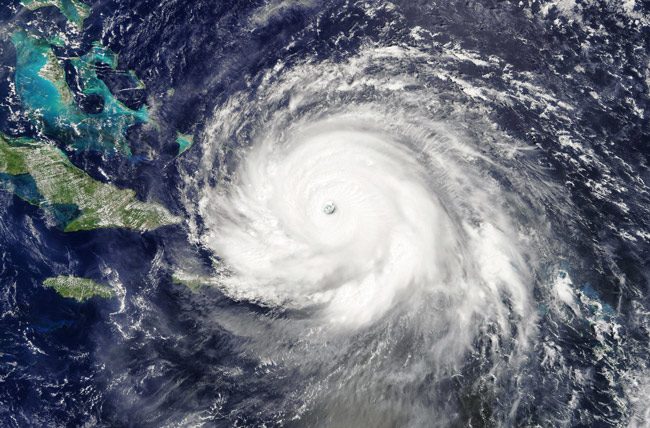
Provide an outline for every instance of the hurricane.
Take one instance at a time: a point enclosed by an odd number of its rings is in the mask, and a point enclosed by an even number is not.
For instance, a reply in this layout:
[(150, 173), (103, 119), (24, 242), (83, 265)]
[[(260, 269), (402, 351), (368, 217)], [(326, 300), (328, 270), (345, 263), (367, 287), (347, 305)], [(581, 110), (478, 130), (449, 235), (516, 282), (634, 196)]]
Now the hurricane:
[(165, 0), (46, 1), (14, 0), (0, 6), (0, 361), (0, 426), (277, 427), (641, 427), (650, 425), (650, 299), (650, 157), (650, 9), (641, 0), (502, 0), (361, 1), (263, 0), (218, 2)]
[[(485, 377), (499, 374), (505, 353), (514, 371), (536, 335), (533, 294), (538, 270), (552, 247), (542, 207), (525, 195), (537, 192), (526, 178), (545, 179), (535, 164), (535, 155), (482, 116), (481, 105), (471, 106), (464, 97), (437, 90), (426, 82), (437, 75), (433, 57), (413, 48), (367, 46), (357, 55), (342, 63), (279, 65), (262, 77), (252, 100), (247, 92), (237, 94), (216, 110), (206, 131), (199, 171), (185, 183), (199, 195), (187, 210), (194, 213), (194, 240), (213, 254), (215, 275), (210, 282), (233, 299), (271, 308), (283, 317), (279, 330), (271, 325), (272, 336), (313, 343), (297, 364), (303, 371), (326, 362), (343, 368), (309, 394), (351, 416), (332, 420), (343, 425), (363, 422), (354, 418), (353, 406), (362, 405), (376, 424), (425, 423), (429, 410), (416, 389), (421, 378), (440, 383), (458, 369), (479, 341), (494, 360), (485, 367)], [(286, 357), (286, 348), (268, 343), (268, 330), (260, 339), (274, 360)], [(361, 378), (364, 382), (365, 398), (351, 388)], [(360, 335), (367, 341), (363, 350), (356, 348)], [(551, 186), (542, 198), (556, 198)], [(335, 348), (324, 347), (318, 343), (336, 343)], [(376, 402), (381, 390), (389, 392)]]

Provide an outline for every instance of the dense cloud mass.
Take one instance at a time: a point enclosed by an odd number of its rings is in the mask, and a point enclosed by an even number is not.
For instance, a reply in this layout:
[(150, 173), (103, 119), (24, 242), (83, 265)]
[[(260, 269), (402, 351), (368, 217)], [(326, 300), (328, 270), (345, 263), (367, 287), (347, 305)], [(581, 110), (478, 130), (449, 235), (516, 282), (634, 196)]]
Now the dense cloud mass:
[[(229, 296), (267, 306), (304, 312), (303, 318), (280, 323), (278, 335), (290, 335), (295, 340), (338, 341), (372, 327), (372, 347), (358, 350), (356, 341), (327, 353), (342, 366), (337, 382), (363, 378), (369, 399), (385, 388), (400, 390), (429, 375), (434, 383), (458, 368), (476, 340), (492, 341), (491, 353), (511, 353), (514, 359), (531, 344), (536, 316), (531, 303), (535, 269), (547, 245), (547, 224), (538, 206), (520, 196), (531, 193), (525, 174), (533, 172), (532, 156), (519, 161), (518, 143), (480, 117), (480, 106), (472, 108), (463, 96), (434, 90), (426, 82), (436, 78), (434, 58), (411, 47), (367, 47), (345, 62), (303, 63), (287, 67), (277, 66), (262, 78), (254, 100), (245, 93), (237, 94), (217, 111), (206, 131), (199, 180), (193, 174), (188, 186), (198, 185), (198, 206), (187, 209), (198, 214), (203, 228), (195, 239), (215, 254), (220, 277), (215, 283)], [(428, 409), (416, 389), (378, 402), (377, 416), (397, 421), (426, 421)], [(333, 394), (334, 382), (313, 392), (321, 400), (339, 394), (332, 406), (345, 406), (357, 400), (355, 391)], [(300, 365), (319, 364), (324, 349), (315, 344), (301, 360)], [(405, 330), (419, 338), (397, 350), (394, 342)], [(283, 347), (270, 346), (274, 361), (288, 351)], [(231, 168), (217, 168), (233, 150)], [(337, 208), (331, 215), (323, 211), (330, 200)], [(506, 176), (508, 181), (490, 176), (495, 170)], [(379, 351), (377, 363), (363, 364)], [(500, 357), (489, 371), (499, 372)], [(384, 367), (387, 359), (402, 367)], [(468, 129), (466, 119), (472, 116), (477, 118)], [(411, 357), (399, 362), (397, 353)], [(396, 384), (386, 384), (386, 375)]]

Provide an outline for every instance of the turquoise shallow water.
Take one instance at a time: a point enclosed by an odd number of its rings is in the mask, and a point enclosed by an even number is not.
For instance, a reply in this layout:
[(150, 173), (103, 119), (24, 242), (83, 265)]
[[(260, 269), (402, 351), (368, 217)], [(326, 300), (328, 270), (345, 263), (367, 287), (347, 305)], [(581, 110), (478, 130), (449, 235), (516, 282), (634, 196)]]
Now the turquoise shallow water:
[(148, 122), (147, 110), (144, 106), (137, 110), (131, 110), (116, 98), (102, 80), (98, 78), (95, 68), (101, 64), (114, 69), (117, 65), (116, 54), (94, 42), (91, 51), (81, 57), (69, 59), (82, 90), (78, 96), (97, 96), (101, 98), (103, 109), (97, 113), (85, 113), (79, 106), (65, 79), (65, 72), (61, 63), (51, 63), (54, 56), (51, 45), (46, 41), (29, 35), (22, 31), (16, 31), (12, 37), (17, 54), (16, 75), (16, 89), (23, 104), (30, 114), (43, 123), (46, 134), (64, 139), (77, 148), (108, 151), (115, 150), (130, 153), (126, 138), (127, 129), (134, 124)]

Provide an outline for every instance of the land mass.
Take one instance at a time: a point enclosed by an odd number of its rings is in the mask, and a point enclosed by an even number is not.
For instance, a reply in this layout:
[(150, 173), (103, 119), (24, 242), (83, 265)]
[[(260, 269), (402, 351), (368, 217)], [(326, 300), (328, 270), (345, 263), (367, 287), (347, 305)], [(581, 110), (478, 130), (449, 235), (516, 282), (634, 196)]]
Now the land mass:
[(183, 134), (178, 132), (177, 135), (176, 141), (179, 146), (178, 151), (178, 155), (180, 155), (186, 151), (192, 146), (194, 142), (193, 137), (191, 134)]
[(57, 7), (63, 15), (71, 22), (76, 25), (78, 29), (82, 30), (84, 20), (89, 16), (91, 7), (78, 0), (21, 0), (21, 4), (29, 10), (34, 10), (45, 7)]
[(45, 280), (43, 285), (54, 289), (57, 293), (63, 297), (75, 299), (79, 302), (85, 301), (93, 297), (110, 298), (114, 297), (115, 293), (111, 287), (99, 284), (90, 279), (71, 276), (57, 276)]
[(179, 218), (174, 216), (165, 208), (158, 204), (139, 201), (132, 189), (120, 189), (113, 185), (97, 181), (80, 169), (73, 165), (62, 151), (49, 144), (25, 138), (12, 139), (0, 133), (0, 184), (24, 200), (49, 211), (62, 223), (66, 232), (104, 228), (126, 228), (144, 231), (179, 222)]

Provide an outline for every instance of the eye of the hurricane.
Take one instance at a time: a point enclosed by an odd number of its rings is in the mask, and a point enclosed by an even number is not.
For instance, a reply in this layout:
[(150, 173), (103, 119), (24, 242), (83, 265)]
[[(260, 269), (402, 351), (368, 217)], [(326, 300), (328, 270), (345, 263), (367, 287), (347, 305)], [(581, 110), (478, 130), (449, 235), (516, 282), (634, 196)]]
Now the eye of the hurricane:
[(334, 202), (333, 201), (329, 201), (325, 203), (323, 207), (323, 211), (326, 215), (330, 215), (334, 214), (337, 208)]

